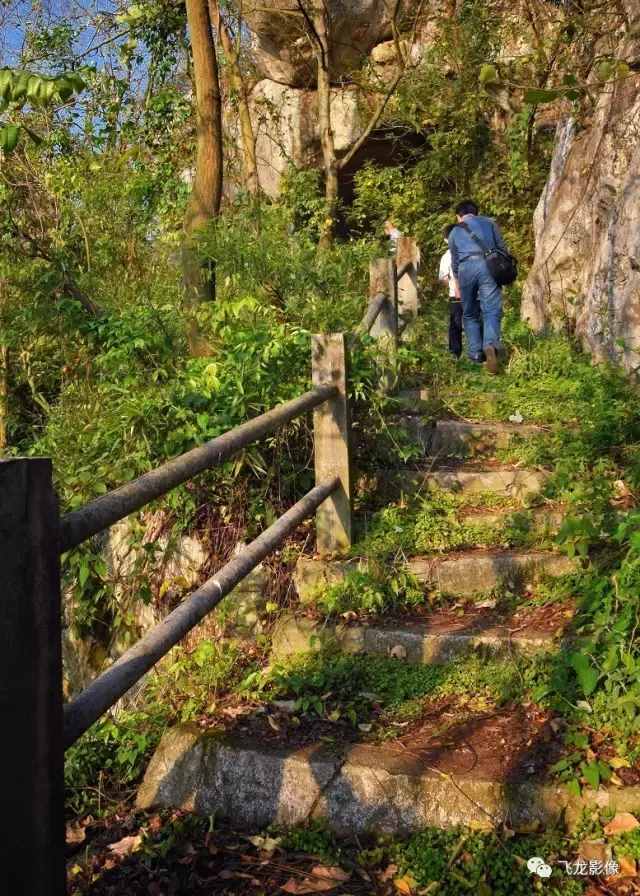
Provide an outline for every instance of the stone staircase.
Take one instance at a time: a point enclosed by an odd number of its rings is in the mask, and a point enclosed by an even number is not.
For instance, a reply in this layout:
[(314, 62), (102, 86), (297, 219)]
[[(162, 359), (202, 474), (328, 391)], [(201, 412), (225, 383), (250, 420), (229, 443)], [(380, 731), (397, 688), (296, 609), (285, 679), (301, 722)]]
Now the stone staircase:
[[(178, 806), (209, 814), (220, 813), (239, 825), (301, 824), (322, 816), (337, 832), (360, 834), (375, 830), (401, 834), (427, 825), (448, 826), (463, 824), (524, 828), (560, 817), (575, 821), (590, 797), (576, 797), (546, 777), (545, 770), (559, 757), (558, 727), (535, 704), (462, 713), (455, 701), (441, 704), (415, 728), (379, 744), (337, 735), (309, 741), (286, 722), (265, 724), (270, 711), (263, 708), (230, 733), (216, 735), (193, 726), (179, 726), (166, 734), (150, 765), (137, 801), (141, 807)], [(309, 557), (300, 558), (296, 574), (301, 609), (280, 619), (273, 636), (272, 661), (332, 644), (347, 654), (381, 655), (412, 664), (448, 665), (475, 651), (511, 657), (563, 649), (570, 636), (571, 604), (537, 605), (526, 600), (542, 577), (560, 576), (575, 568), (575, 562), (550, 550), (506, 550), (472, 547), (450, 555), (410, 557), (406, 565), (428, 590), (449, 596), (437, 609), (380, 619), (349, 621), (320, 618), (313, 610), (313, 595), (364, 562), (358, 559), (329, 562)], [(493, 455), (516, 439), (537, 437), (536, 427), (451, 421), (425, 424), (418, 415), (405, 417), (408, 429), (425, 449), (420, 468), (395, 473), (400, 490), (438, 488), (463, 492), (491, 493), (520, 503), (540, 493), (549, 474), (496, 463)], [(640, 800), (633, 787), (597, 794), (598, 807), (624, 810)], [(562, 517), (561, 509), (540, 504), (535, 512), (544, 528), (557, 529)], [(522, 595), (515, 605), (503, 611), (493, 592), (506, 586)], [(499, 524), (503, 509), (486, 513)]]

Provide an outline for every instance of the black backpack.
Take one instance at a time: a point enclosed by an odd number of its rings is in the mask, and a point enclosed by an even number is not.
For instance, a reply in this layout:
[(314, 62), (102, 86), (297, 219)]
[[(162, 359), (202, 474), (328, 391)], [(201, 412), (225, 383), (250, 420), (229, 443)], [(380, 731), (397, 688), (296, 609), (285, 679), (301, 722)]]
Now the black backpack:
[(496, 247), (489, 249), (485, 244), (471, 229), (465, 222), (460, 222), (459, 226), (463, 227), (466, 231), (482, 250), (489, 272), (498, 286), (507, 286), (513, 283), (517, 278), (518, 274), (517, 261), (515, 257), (508, 253)]

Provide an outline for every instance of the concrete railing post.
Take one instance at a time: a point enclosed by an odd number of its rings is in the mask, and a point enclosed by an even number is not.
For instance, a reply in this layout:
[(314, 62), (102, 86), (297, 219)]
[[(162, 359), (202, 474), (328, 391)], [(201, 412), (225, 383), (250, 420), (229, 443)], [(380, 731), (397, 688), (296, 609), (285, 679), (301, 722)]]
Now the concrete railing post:
[(419, 309), (418, 278), (419, 264), (419, 250), (415, 239), (403, 236), (399, 238), (397, 244), (396, 257), (397, 271), (402, 272), (398, 280), (398, 304), (400, 317), (408, 323), (417, 316)]
[(12, 459), (0, 461), (0, 717), (5, 721), (1, 748), (3, 833), (0, 842), (0, 892), (20, 896), (62, 896), (65, 892), (64, 798), (60, 572), (59, 563), (59, 513), (53, 488), (51, 462), (47, 459)]
[(370, 299), (382, 292), (387, 295), (387, 300), (370, 332), (373, 337), (378, 339), (380, 347), (380, 363), (381, 371), (380, 388), (383, 393), (388, 393), (393, 390), (396, 380), (396, 351), (398, 340), (398, 298), (396, 268), (395, 261), (391, 259), (382, 258), (373, 260), (370, 265)]
[(321, 556), (342, 553), (350, 548), (352, 541), (350, 458), (351, 421), (348, 396), (347, 371), (348, 361), (344, 334), (323, 334), (312, 336), (312, 378), (314, 387), (332, 385), (338, 387), (338, 394), (321, 405), (314, 410), (314, 444), (316, 485), (319, 485), (336, 476), (340, 479), (340, 486), (318, 509), (316, 516), (317, 551)]
[(387, 295), (387, 301), (379, 314), (370, 331), (372, 338), (390, 337), (393, 342), (397, 341), (398, 326), (398, 298), (395, 262), (391, 259), (385, 258), (373, 259), (370, 264), (370, 277), (369, 300), (373, 299), (381, 292)]

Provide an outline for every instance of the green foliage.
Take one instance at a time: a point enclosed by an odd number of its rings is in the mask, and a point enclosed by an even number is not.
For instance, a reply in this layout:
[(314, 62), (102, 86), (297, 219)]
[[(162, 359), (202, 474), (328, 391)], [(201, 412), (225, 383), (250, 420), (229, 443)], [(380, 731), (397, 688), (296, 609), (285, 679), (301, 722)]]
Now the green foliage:
[[(485, 495), (467, 496), (433, 487), (423, 496), (389, 505), (376, 512), (368, 523), (366, 533), (353, 547), (353, 555), (366, 557), (373, 561), (416, 554), (436, 554), (473, 546), (494, 546), (517, 547), (539, 543), (545, 537), (545, 529), (537, 524), (532, 510), (515, 508), (504, 500), (496, 502), (495, 496)], [(504, 511), (496, 519), (483, 519), (483, 511), (491, 512), (496, 508)]]
[[(443, 252), (443, 228), (453, 220), (455, 202), (470, 195), (476, 199), (483, 213), (497, 217), (511, 248), (524, 264), (532, 255), (530, 220), (547, 175), (551, 146), (550, 136), (531, 128), (531, 107), (507, 115), (497, 110), (493, 97), (485, 90), (478, 90), (479, 79), (488, 87), (497, 77), (495, 62), (500, 56), (501, 41), (508, 39), (505, 20), (479, 0), (464, 3), (456, 16), (438, 21), (438, 39), (426, 51), (419, 66), (401, 84), (388, 113), (390, 124), (410, 129), (425, 138), (425, 151), (417, 151), (408, 161), (388, 167), (368, 163), (355, 176), (356, 196), (350, 218), (356, 227), (380, 229), (385, 218), (391, 217), (404, 232), (418, 237), (427, 273), (435, 269), (439, 255)], [(502, 115), (505, 120), (504, 130), (496, 126), (496, 117)]]
[(202, 640), (191, 653), (175, 652), (173, 661), (160, 667), (146, 685), (141, 709), (123, 709), (113, 716), (105, 716), (91, 727), (76, 744), (65, 753), (65, 778), (67, 811), (75, 815), (88, 813), (101, 814), (126, 795), (137, 785), (156, 746), (165, 729), (176, 722), (191, 721), (214, 709), (217, 700), (239, 685), (249, 670), (246, 652), (239, 644), (228, 641), (223, 645)]
[(271, 306), (277, 313), (313, 332), (338, 332), (353, 329), (365, 312), (369, 261), (375, 253), (375, 244), (365, 239), (338, 245), (319, 254), (317, 250), (315, 212), (316, 199), (312, 191), (307, 201), (298, 194), (307, 188), (309, 177), (297, 175), (294, 183), (302, 185), (293, 200), (290, 191), (280, 205), (259, 204), (239, 200), (202, 240), (202, 252), (215, 262), (220, 300), (231, 300), (249, 296)]
[(18, 117), (18, 123), (10, 123), (0, 122), (0, 150), (7, 155), (12, 153), (18, 145), (22, 131), (30, 135), (37, 143), (40, 139), (20, 116), (25, 106), (37, 109), (67, 102), (77, 93), (82, 92), (85, 88), (85, 81), (79, 72), (70, 72), (54, 76), (46, 76), (27, 71), (4, 68), (0, 70), (0, 113), (8, 113), (11, 118)]
[[(438, 884), (438, 892), (446, 896), (458, 896), (473, 891), (483, 896), (494, 894), (498, 896), (528, 896), (534, 889), (531, 875), (525, 862), (532, 856), (543, 856), (546, 862), (552, 865), (570, 855), (570, 843), (555, 833), (535, 837), (521, 836), (504, 843), (496, 833), (485, 833), (459, 829), (444, 831), (428, 829), (414, 835), (405, 842), (392, 846), (390, 857), (398, 866), (400, 877), (408, 876), (419, 886), (426, 888)], [(582, 882), (569, 879), (562, 868), (555, 868), (551, 879), (545, 882), (545, 892), (558, 896), (578, 896), (583, 890)]]
[(144, 710), (138, 711), (121, 712), (116, 718), (106, 717), (100, 720), (72, 747), (65, 754), (65, 780), (67, 813), (80, 816), (90, 812), (99, 815), (109, 810), (110, 806), (133, 789), (143, 773), (149, 758), (160, 738), (166, 724), (165, 708), (149, 704)]
[(341, 848), (336, 843), (335, 835), (327, 827), (325, 822), (320, 819), (313, 819), (304, 827), (289, 828), (283, 831), (277, 829), (275, 833), (279, 835), (282, 848), (294, 852), (315, 856), (326, 862), (339, 862), (342, 852)]
[(321, 588), (315, 599), (315, 603), (319, 610), (329, 615), (342, 614), (350, 611), (373, 615), (410, 609), (424, 602), (424, 592), (416, 579), (400, 566), (396, 569), (377, 570), (370, 572), (352, 570), (348, 571), (343, 581)]

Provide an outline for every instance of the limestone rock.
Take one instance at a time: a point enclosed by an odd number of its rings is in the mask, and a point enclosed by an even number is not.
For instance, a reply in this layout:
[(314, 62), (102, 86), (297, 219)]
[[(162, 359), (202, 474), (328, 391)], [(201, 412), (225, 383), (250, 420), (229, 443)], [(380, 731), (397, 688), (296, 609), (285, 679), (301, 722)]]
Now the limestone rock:
[[(305, 31), (304, 20), (289, 0), (264, 0), (260, 6), (246, 12), (246, 18), (254, 36), (254, 58), (259, 72), (268, 79), (292, 86), (309, 86), (315, 83), (315, 65), (309, 40)], [(332, 76), (337, 81), (362, 66), (373, 47), (392, 36), (387, 3), (382, 0), (328, 0), (327, 7), (330, 25), (332, 54), (331, 61)], [(405, 13), (417, 6), (412, 0), (404, 4)]]
[[(304, 168), (312, 168), (321, 166), (321, 147), (318, 127), (317, 96), (314, 90), (296, 88), (284, 85), (273, 80), (264, 79), (255, 86), (250, 96), (250, 106), (256, 137), (256, 151), (261, 189), (268, 195), (275, 198), (278, 194), (281, 178), (291, 164)], [(354, 87), (337, 88), (332, 91), (332, 121), (336, 151), (343, 154), (359, 137), (362, 126), (358, 92)]]
[[(554, 156), (548, 181), (539, 203), (535, 218), (536, 254), (523, 294), (522, 315), (538, 331), (548, 326), (571, 329), (596, 360), (610, 359), (621, 362), (629, 372), (640, 368), (640, 136), (636, 124), (640, 111), (640, 75), (632, 74), (601, 93), (591, 121), (580, 131), (571, 120), (558, 126)], [(637, 35), (622, 39), (617, 56), (632, 62), (640, 57), (640, 42)]]

